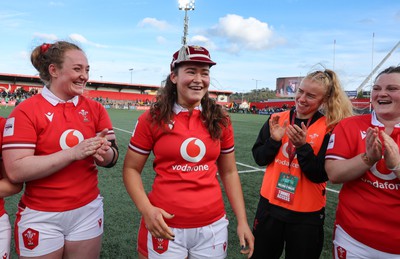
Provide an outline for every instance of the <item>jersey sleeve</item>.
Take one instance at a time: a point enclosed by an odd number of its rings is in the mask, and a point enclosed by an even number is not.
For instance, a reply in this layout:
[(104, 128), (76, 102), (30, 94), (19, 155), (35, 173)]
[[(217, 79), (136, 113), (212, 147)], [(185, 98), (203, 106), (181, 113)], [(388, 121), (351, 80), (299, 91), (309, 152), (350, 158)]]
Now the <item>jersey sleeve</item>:
[[(348, 120), (343, 120), (335, 127), (330, 137), (325, 157), (327, 159), (345, 159), (352, 158), (357, 152), (356, 148), (360, 139), (362, 140), (362, 130), (360, 133), (361, 138), (355, 134), (359, 133), (358, 132), (358, 128), (352, 121)], [(347, 130), (351, 128), (353, 130)]]
[(149, 112), (145, 112), (140, 116), (139, 117), (136, 123), (130, 140), (129, 147), (132, 151), (145, 155), (149, 155), (152, 149), (154, 144), (152, 131), (151, 129), (151, 125), (150, 116)]
[(34, 108), (30, 109), (24, 109), (28, 107), (21, 105), (13, 110), (7, 119), (4, 127), (3, 134), (3, 140), (2, 145), (3, 149), (16, 148), (20, 148), (35, 149), (37, 140), (37, 135), (36, 128), (32, 119), (35, 118), (33, 114), (29, 114), (29, 110), (34, 110)]
[[(0, 143), (2, 143), (3, 135), (4, 128), (6, 121), (6, 119), (2, 117), (0, 117)], [(2, 161), (1, 149), (0, 152), (0, 161)], [(0, 180), (1, 178), (1, 172), (0, 174)]]
[(227, 127), (223, 128), (223, 131), (221, 139), (221, 152), (222, 154), (226, 154), (230, 153), (234, 151), (234, 132), (232, 124), (230, 119), (229, 118), (229, 123)]

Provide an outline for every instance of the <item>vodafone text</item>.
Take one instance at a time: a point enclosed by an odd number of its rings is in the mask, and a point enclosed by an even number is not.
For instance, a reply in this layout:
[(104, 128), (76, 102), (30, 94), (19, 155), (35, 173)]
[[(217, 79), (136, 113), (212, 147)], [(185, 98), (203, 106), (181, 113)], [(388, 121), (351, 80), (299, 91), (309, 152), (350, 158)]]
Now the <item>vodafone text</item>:
[(186, 164), (184, 165), (172, 165), (172, 169), (173, 171), (190, 172), (207, 171), (209, 170), (209, 166), (207, 164), (201, 165), (189, 166), (191, 165)]
[(380, 189), (395, 190), (400, 190), (400, 184), (396, 183), (391, 183), (386, 181), (384, 182), (380, 182), (377, 180), (373, 181), (365, 179), (366, 178), (361, 178), (362, 181), (371, 185), (376, 188)]
[[(289, 166), (289, 162), (285, 160), (275, 159), (275, 162), (281, 165), (288, 166)], [(292, 162), (291, 165), (292, 168), (299, 168), (299, 164), (297, 163)]]

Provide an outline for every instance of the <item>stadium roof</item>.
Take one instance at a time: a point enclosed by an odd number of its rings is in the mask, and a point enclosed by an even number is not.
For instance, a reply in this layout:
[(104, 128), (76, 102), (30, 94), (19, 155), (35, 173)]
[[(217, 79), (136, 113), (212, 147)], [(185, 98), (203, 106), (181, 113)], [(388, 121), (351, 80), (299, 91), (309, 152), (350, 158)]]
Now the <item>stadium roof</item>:
[[(107, 88), (120, 91), (123, 89), (141, 90), (142, 92), (146, 90), (156, 90), (161, 86), (157, 85), (137, 84), (124, 83), (118, 82), (112, 82), (93, 80), (89, 80), (86, 86), (96, 89), (96, 90), (101, 87), (103, 89)], [(43, 83), (37, 75), (30, 75), (12, 74), (0, 73), (0, 82), (11, 82), (14, 84), (36, 84), (39, 86), (43, 86)], [(233, 93), (231, 91), (215, 90), (210, 89), (209, 92), (216, 93), (223, 93), (229, 95)]]

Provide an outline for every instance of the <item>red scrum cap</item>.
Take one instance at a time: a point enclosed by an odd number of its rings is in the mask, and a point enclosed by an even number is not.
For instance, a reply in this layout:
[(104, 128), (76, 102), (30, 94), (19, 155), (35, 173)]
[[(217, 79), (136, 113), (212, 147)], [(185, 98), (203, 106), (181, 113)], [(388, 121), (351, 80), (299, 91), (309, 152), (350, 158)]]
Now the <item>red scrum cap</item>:
[(205, 63), (210, 65), (211, 68), (211, 66), (217, 64), (213, 61), (212, 61), (208, 50), (203, 47), (199, 46), (182, 46), (182, 48), (174, 53), (172, 61), (170, 67), (171, 65), (171, 70), (173, 70), (177, 64), (183, 63), (186, 62), (192, 62)]

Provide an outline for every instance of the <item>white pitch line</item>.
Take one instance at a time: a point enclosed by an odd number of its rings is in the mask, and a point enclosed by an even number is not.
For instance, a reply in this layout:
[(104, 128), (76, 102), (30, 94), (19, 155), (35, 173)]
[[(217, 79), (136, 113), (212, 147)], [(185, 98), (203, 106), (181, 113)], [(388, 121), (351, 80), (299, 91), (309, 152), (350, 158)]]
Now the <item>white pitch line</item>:
[(328, 188), (326, 188), (327, 190), (338, 194), (340, 191)]
[[(265, 170), (265, 168), (259, 168), (249, 165), (238, 162), (236, 162), (236, 164), (242, 166), (250, 168), (252, 170), (242, 170), (237, 172), (239, 173), (243, 173), (260, 172), (264, 172)], [(122, 129), (114, 127), (114, 130), (118, 130), (126, 133), (133, 134), (131, 133), (133, 132)], [(335, 193), (340, 193), (338, 192), (340, 191), (328, 188), (327, 189), (327, 190)]]
[(114, 131), (115, 129), (126, 133), (132, 134), (132, 131), (129, 131), (122, 129), (114, 127), (113, 126)]
[(242, 170), (237, 172), (240, 174), (243, 173), (258, 172), (261, 170)]

